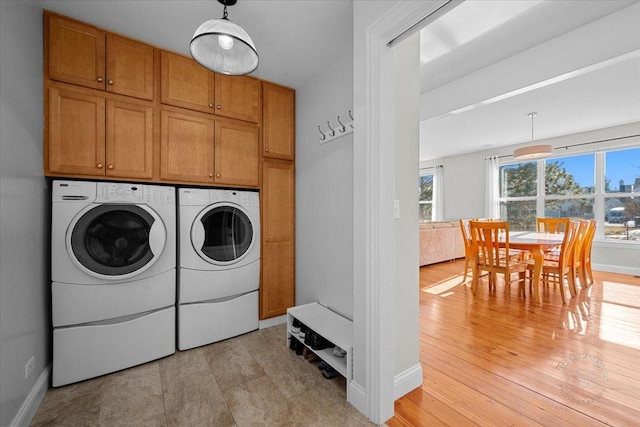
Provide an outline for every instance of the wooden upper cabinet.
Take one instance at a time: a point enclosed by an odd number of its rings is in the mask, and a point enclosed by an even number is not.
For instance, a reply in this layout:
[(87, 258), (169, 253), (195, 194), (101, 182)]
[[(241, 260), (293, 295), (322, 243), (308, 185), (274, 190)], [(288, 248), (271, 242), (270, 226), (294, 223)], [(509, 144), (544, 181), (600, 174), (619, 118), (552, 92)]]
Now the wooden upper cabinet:
[(92, 26), (51, 14), (47, 14), (48, 20), (48, 74), (50, 79), (139, 98), (153, 100), (154, 70), (154, 48), (149, 45), (104, 31)]
[(48, 96), (49, 100), (48, 121), (48, 172), (63, 173), (75, 175), (103, 176), (105, 172), (105, 98), (94, 95), (61, 88), (50, 88)]
[(161, 102), (168, 105), (209, 113), (213, 113), (214, 107), (214, 87), (215, 83), (214, 74), (200, 65), (193, 59), (162, 50), (161, 55)]
[(107, 91), (149, 100), (153, 100), (154, 84), (154, 48), (146, 44), (114, 34), (107, 34)]
[(96, 89), (105, 89), (105, 32), (100, 30), (95, 27), (70, 20), (54, 15), (47, 14), (48, 22), (48, 50), (48, 78)]
[(262, 82), (262, 138), (263, 156), (276, 159), (293, 160), (295, 153), (295, 90), (265, 82)]
[(50, 87), (48, 95), (49, 102), (48, 119), (48, 161), (47, 171), (54, 174), (82, 175), (148, 179), (153, 178), (153, 109), (148, 103), (126, 102), (106, 99), (87, 90), (74, 90), (56, 87)]
[(160, 178), (167, 180), (206, 183), (213, 184), (214, 128), (214, 120), (193, 115), (166, 111), (161, 111)]
[(235, 122), (216, 121), (215, 128), (215, 183), (223, 185), (236, 185), (246, 187), (257, 187), (259, 183), (258, 171), (259, 147), (259, 130), (257, 126)]
[(230, 76), (215, 73), (215, 114), (226, 117), (257, 123), (260, 121), (260, 109), (261, 105), (260, 88), (260, 80), (247, 76)]
[(129, 178), (153, 178), (153, 108), (148, 105), (111, 100), (107, 100), (106, 117), (106, 176)]

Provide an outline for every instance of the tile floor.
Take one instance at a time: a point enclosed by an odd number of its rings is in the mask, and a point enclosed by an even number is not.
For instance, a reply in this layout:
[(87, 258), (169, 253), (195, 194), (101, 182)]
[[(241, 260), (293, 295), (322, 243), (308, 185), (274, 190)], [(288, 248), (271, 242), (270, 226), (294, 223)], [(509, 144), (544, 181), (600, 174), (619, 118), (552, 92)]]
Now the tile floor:
[(32, 421), (32, 426), (239, 426), (374, 426), (368, 420), (346, 401), (345, 379), (340, 376), (330, 380), (325, 379), (317, 368), (317, 362), (312, 364), (286, 347), (286, 324), (281, 324), (210, 345), (174, 354), (165, 358), (102, 377), (49, 390)]

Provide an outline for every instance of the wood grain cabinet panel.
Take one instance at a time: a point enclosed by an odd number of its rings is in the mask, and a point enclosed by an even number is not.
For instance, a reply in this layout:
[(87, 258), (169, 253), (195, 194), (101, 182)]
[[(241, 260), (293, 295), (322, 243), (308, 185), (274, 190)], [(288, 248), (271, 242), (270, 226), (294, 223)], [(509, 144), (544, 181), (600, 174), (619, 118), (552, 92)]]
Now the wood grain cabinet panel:
[(262, 276), (260, 292), (260, 315), (261, 319), (285, 314), (287, 309), (295, 304), (295, 199), (294, 192), (295, 184), (294, 165), (290, 162), (264, 161), (263, 166), (263, 175), (261, 199), (262, 213), (262, 252), (261, 256)]
[(214, 120), (188, 114), (162, 111), (161, 115), (160, 178), (166, 180), (204, 183), (213, 184), (214, 138)]
[(193, 59), (162, 50), (161, 55), (161, 102), (165, 104), (213, 114), (214, 106), (214, 89), (215, 83), (214, 74), (200, 65)]
[(147, 44), (103, 31), (93, 26), (47, 13), (44, 18), (48, 20), (48, 74), (50, 79), (139, 98), (152, 100), (154, 83), (154, 48)]
[(215, 114), (220, 116), (247, 121), (255, 123), (259, 123), (261, 110), (260, 81), (252, 77), (246, 76), (230, 76), (215, 73)]
[(153, 108), (147, 105), (111, 100), (107, 100), (106, 122), (107, 127), (106, 160), (106, 175), (115, 177), (149, 179), (153, 177)]
[(144, 99), (153, 100), (154, 88), (154, 47), (137, 41), (113, 34), (107, 34), (107, 91), (120, 94)]
[(265, 82), (262, 83), (263, 93), (263, 117), (262, 121), (263, 127), (263, 156), (269, 158), (273, 158), (289, 160), (293, 160), (295, 151), (295, 91), (291, 89)]
[(96, 89), (105, 89), (105, 32), (100, 30), (93, 26), (66, 19), (55, 15), (45, 15), (45, 19), (48, 19), (48, 74), (50, 79), (61, 81)]
[(214, 152), (215, 160), (215, 183), (223, 185), (236, 185), (246, 187), (257, 187), (259, 182), (258, 172), (259, 148), (259, 131), (258, 126), (228, 121), (216, 121), (215, 128), (215, 148)]
[(48, 172), (76, 175), (76, 174), (94, 176), (105, 175), (105, 98), (86, 93), (54, 87), (49, 89), (48, 130)]

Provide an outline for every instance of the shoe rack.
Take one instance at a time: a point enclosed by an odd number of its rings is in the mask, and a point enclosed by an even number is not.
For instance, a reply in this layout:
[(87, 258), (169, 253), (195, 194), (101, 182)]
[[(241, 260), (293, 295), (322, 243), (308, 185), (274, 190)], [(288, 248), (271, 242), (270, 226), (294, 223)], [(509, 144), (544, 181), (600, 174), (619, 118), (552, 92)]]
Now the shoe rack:
[[(287, 345), (289, 346), (292, 339), (297, 339), (340, 374), (347, 379), (347, 401), (349, 401), (349, 382), (352, 376), (353, 325), (352, 321), (332, 311), (319, 303), (315, 302), (287, 309)], [(304, 343), (304, 338), (292, 330), (294, 318), (298, 320), (310, 329), (346, 352), (343, 357), (336, 356), (333, 351), (334, 347), (317, 350)]]

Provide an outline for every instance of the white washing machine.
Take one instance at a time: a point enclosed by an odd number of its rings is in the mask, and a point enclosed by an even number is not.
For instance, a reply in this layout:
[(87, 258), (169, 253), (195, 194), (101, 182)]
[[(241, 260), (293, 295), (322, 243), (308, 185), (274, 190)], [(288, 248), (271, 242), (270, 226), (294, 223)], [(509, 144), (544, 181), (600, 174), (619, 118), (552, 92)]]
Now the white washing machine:
[(176, 249), (177, 244), (175, 188), (142, 184), (54, 180), (52, 192), (52, 227), (51, 238), (53, 350), (53, 386), (57, 387), (130, 367), (175, 353)]
[(258, 193), (253, 191), (210, 189), (182, 188), (178, 192), (179, 231), (178, 282), (178, 349), (184, 350), (222, 340), (258, 329), (258, 292), (260, 276), (260, 213)]

